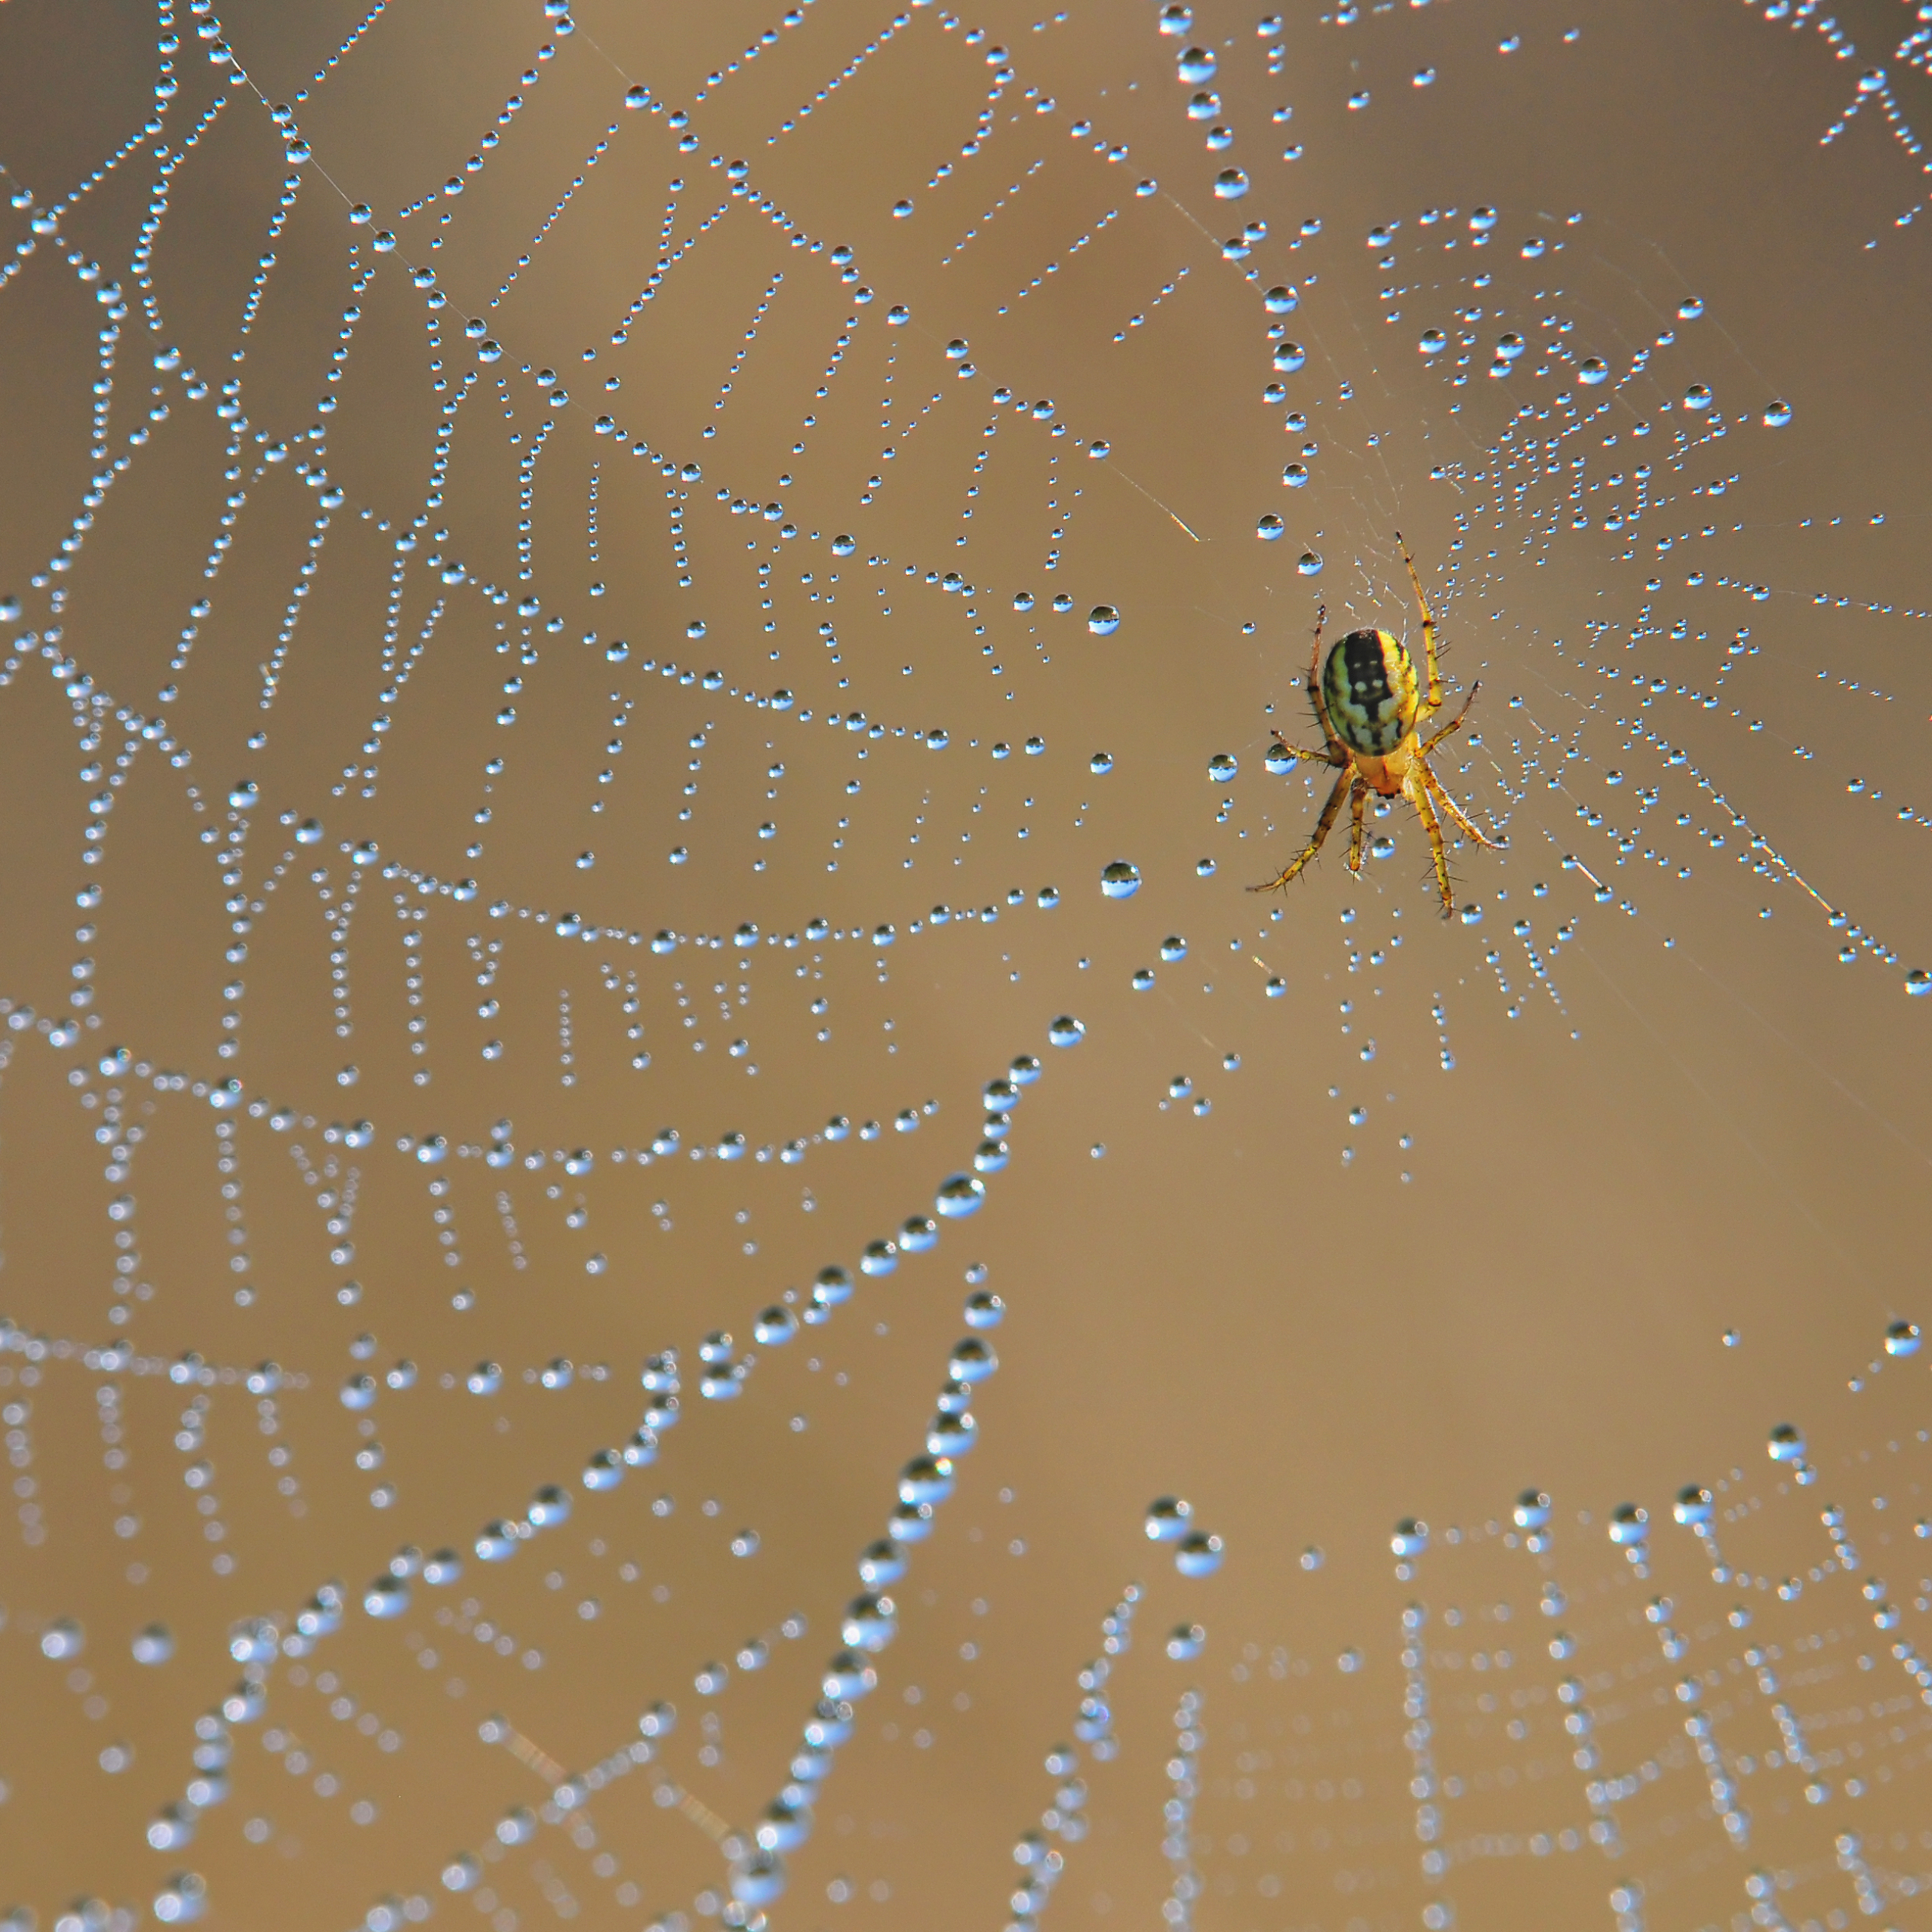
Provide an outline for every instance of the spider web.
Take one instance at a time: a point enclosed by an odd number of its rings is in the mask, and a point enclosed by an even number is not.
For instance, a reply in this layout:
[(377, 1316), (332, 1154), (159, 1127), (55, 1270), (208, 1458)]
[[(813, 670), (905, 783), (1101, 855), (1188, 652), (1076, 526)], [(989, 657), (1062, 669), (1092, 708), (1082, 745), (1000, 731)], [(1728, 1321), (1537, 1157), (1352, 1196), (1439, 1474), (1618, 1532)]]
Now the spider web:
[[(1870, 240), (1871, 211), (1924, 189), (1912, 115), (1926, 52), (1884, 8), (1715, 10), (1666, 30), (1593, 10), (1530, 34), (1483, 6), (1096, 13), (408, 8), (74, 17), (14, 0), (7, 14), (6, 421), (5, 778), (13, 838), (0, 1042), (1, 1407), (13, 1476), (0, 1836), (12, 1927), (210, 1921), (389, 1927), (472, 1909), (491, 1926), (1035, 1922), (1118, 1914), (1347, 1932), (1567, 1919), (1626, 1927), (1918, 1923), (1927, 1865), (1924, 1386), (1909, 1304), (1926, 1155), (1911, 1035), (1931, 952), (1917, 898), (1925, 586), (1899, 542), (1924, 494), (1898, 420), (1924, 277), (1910, 232)], [(1454, 849), (1458, 915), (1439, 922), (1420, 828), (1378, 804), (1359, 878), (1340, 843), (1283, 899), (1244, 895), (1294, 854), (1321, 801), (1272, 750), (1308, 738), (1303, 655), (1315, 617), (1415, 629), (1399, 528), (1439, 617), (1452, 704), (1483, 686), (1438, 769), (1507, 851)]]

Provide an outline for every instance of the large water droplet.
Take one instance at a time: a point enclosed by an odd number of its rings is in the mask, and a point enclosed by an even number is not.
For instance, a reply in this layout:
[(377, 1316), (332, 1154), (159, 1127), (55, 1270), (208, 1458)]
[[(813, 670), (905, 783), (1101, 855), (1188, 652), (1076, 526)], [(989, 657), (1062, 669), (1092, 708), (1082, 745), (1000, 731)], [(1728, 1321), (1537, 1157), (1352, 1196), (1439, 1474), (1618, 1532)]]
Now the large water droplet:
[(1140, 888), (1141, 878), (1137, 866), (1122, 859), (1108, 863), (1103, 869), (1100, 884), (1103, 896), (1111, 899), (1124, 899), (1134, 896)]
[(937, 1211), (941, 1216), (951, 1218), (964, 1217), (977, 1211), (985, 1199), (985, 1183), (976, 1176), (960, 1173), (951, 1176), (940, 1186), (936, 1199)]
[(1176, 1570), (1183, 1577), (1199, 1577), (1211, 1574), (1220, 1567), (1224, 1553), (1223, 1542), (1220, 1536), (1196, 1532), (1183, 1537), (1177, 1549), (1174, 1558)]

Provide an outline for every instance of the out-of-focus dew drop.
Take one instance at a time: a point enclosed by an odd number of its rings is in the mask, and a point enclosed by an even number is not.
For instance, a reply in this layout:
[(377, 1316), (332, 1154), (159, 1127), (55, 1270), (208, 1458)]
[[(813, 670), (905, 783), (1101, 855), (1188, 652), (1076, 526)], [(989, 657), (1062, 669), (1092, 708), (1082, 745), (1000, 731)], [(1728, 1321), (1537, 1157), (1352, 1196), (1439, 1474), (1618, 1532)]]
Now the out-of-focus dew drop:
[(1145, 1531), (1149, 1540), (1158, 1542), (1177, 1542), (1187, 1534), (1192, 1514), (1191, 1506), (1184, 1500), (1172, 1497), (1162, 1497), (1149, 1505), (1145, 1516)]
[(1205, 1646), (1207, 1632), (1203, 1626), (1197, 1623), (1177, 1626), (1168, 1635), (1164, 1648), (1169, 1658), (1177, 1662), (1189, 1661), (1200, 1655)]

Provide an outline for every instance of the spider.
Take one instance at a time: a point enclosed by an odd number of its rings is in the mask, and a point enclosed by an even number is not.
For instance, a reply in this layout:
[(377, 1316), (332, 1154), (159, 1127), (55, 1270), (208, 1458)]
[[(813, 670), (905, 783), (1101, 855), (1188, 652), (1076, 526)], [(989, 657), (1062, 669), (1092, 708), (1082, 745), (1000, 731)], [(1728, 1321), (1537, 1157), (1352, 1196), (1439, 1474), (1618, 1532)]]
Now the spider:
[(1486, 849), (1506, 849), (1479, 830), (1447, 793), (1427, 763), (1427, 754), (1460, 728), (1480, 686), (1474, 684), (1457, 715), (1424, 740), (1420, 736), (1444, 705), (1433, 618), (1413, 561), (1398, 531), (1395, 534), (1420, 607), (1427, 674), (1426, 695), (1419, 697), (1417, 669), (1403, 644), (1385, 630), (1361, 629), (1346, 634), (1323, 656), (1321, 641), (1326, 605), (1318, 608), (1307, 688), (1327, 743), (1324, 752), (1276, 746), (1273, 755), (1340, 768), (1338, 776), (1308, 845), (1277, 878), (1251, 891), (1266, 891), (1287, 886), (1318, 852), (1338, 817), (1345, 795), (1352, 795), (1352, 826), (1348, 865), (1358, 875), (1362, 865), (1364, 808), (1369, 794), (1406, 798), (1417, 811), (1430, 841), (1436, 880), (1444, 917), (1454, 909), (1447, 854), (1436, 808), (1439, 804), (1461, 831)]

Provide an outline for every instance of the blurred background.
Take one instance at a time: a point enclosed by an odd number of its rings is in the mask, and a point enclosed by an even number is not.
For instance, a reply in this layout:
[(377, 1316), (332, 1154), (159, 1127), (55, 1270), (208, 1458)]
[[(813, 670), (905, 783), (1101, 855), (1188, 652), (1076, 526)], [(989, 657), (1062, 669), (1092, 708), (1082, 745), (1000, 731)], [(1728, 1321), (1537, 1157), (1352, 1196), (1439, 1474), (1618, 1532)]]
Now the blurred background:
[[(11, 1481), (0, 1580), (0, 1926), (597, 1927), (1190, 1925), (1244, 1932), (1932, 1925), (1928, 1402), (1918, 1329), (1927, 1223), (1928, 764), (1925, 11), (1890, 1), (1411, 5), (134, 5), (0, 4), (0, 1401)], [(1327, 795), (1305, 688), (1316, 620), (1423, 641), (1404, 540), (1440, 629), (1446, 787), (1501, 850), (1453, 840), (1447, 912), (1414, 815), (1380, 803), (1278, 893)]]

